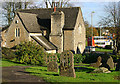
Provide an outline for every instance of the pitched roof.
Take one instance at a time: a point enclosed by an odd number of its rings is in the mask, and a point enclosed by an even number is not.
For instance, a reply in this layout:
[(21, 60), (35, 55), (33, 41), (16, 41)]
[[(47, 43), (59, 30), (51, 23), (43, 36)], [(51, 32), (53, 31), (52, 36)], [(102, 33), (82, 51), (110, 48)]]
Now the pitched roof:
[[(44, 29), (45, 28), (50, 28), (51, 26), (51, 13), (52, 13), (54, 9), (52, 8), (42, 8), (38, 9), (31, 9), (19, 10), (19, 12), (26, 13), (36, 14), (39, 16), (36, 16), (40, 19), (38, 21), (40, 25), (40, 27)], [(63, 11), (65, 15), (65, 25), (63, 29), (74, 29), (76, 22), (76, 18), (77, 18), (80, 7), (72, 7), (68, 8), (56, 8), (56, 11)], [(31, 18), (27, 19), (30, 20), (31, 20)]]
[(40, 33), (41, 32), (40, 27), (40, 26), (37, 21), (37, 15), (36, 14), (26, 13), (19, 12), (17, 13), (22, 22), (24, 26), (27, 30), (28, 32), (33, 33)]
[(31, 36), (32, 38), (44, 48), (47, 50), (56, 50), (57, 48), (52, 44), (43, 36)]

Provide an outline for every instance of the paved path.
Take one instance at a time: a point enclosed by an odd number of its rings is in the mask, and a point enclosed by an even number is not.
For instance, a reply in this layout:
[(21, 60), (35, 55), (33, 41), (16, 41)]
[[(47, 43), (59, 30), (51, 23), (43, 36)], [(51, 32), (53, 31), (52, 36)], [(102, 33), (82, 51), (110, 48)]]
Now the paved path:
[(29, 83), (30, 83), (30, 82), (34, 84), (34, 83), (37, 84), (35, 83), (39, 84), (37, 83), (42, 84), (40, 83), (49, 84), (45, 82), (42, 78), (35, 76), (31, 75), (27, 72), (24, 71), (25, 68), (29, 68), (31, 66), (13, 66), (11, 67), (3, 67), (2, 70), (2, 80), (3, 84), (5, 82), (18, 82), (16, 83), (22, 82), (19, 84), (26, 83), (24, 84)]

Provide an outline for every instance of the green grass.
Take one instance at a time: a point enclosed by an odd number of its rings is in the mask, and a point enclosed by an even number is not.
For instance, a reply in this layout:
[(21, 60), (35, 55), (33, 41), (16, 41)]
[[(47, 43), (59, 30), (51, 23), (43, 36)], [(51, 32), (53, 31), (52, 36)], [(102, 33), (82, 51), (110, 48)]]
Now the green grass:
[(1, 64), (0, 62), (0, 67), (4, 67), (15, 66), (25, 66), (27, 65), (16, 63), (12, 62), (8, 60), (3, 59), (2, 62)]
[[(37, 66), (35, 66), (33, 67), (28, 68), (24, 71), (30, 72), (31, 75), (35, 75), (41, 77), (47, 82), (52, 82), (56, 84), (56, 82), (67, 82), (65, 83), (70, 82), (118, 82), (118, 80), (116, 80), (115, 81), (114, 76), (118, 76), (120, 73), (119, 71), (114, 71), (114, 69), (112, 73), (87, 73), (94, 70), (95, 68), (84, 66), (79, 67), (81, 66), (74, 66), (78, 68), (75, 70), (76, 76), (76, 78), (71, 77), (67, 77), (59, 76), (59, 72), (47, 72), (47, 67)], [(15, 66), (27, 66), (23, 64), (14, 63), (7, 60), (2, 60), (2, 65), (1, 65), (2, 67)], [(82, 64), (85, 65), (89, 65), (87, 64)], [(80, 69), (81, 68), (83, 69)], [(120, 80), (119, 81), (120, 83)]]
[(59, 76), (59, 72), (47, 72), (47, 67), (35, 67), (27, 68), (26, 71), (32, 73), (30, 74), (35, 75), (43, 78), (45, 81), (50, 82), (56, 83), (57, 82), (118, 82), (118, 80), (116, 80), (115, 81), (114, 76), (118, 76), (119, 73), (120, 75), (120, 72), (113, 71), (112, 73), (87, 73), (87, 72), (95, 70), (91, 67), (84, 67), (86, 66), (82, 67), (84, 69), (77, 69), (75, 70), (76, 76), (76, 78), (71, 77), (67, 77)]
[(95, 51), (104, 52), (111, 52), (111, 54), (113, 50), (111, 49), (107, 49), (99, 48), (95, 48)]

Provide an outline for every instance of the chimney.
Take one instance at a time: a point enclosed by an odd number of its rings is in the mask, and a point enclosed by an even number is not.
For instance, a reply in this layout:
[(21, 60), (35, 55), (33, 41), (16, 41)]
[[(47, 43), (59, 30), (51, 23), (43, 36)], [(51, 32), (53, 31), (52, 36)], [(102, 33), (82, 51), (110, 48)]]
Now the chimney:
[(63, 51), (63, 30), (65, 18), (64, 13), (61, 11), (55, 11), (57, 12), (53, 12), (51, 15), (51, 31), (49, 39), (49, 41), (53, 43), (58, 49), (58, 53), (64, 52)]
[(56, 5), (54, 8), (54, 12), (56, 12)]

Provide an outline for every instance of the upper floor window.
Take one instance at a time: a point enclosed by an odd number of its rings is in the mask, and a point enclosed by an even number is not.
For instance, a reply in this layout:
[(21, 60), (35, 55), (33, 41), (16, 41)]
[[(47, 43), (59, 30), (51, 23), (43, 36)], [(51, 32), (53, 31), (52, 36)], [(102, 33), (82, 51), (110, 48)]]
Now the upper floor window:
[(16, 20), (15, 22), (17, 25), (18, 21), (18, 20)]
[(15, 30), (15, 37), (20, 37), (20, 30), (21, 29), (17, 28)]

